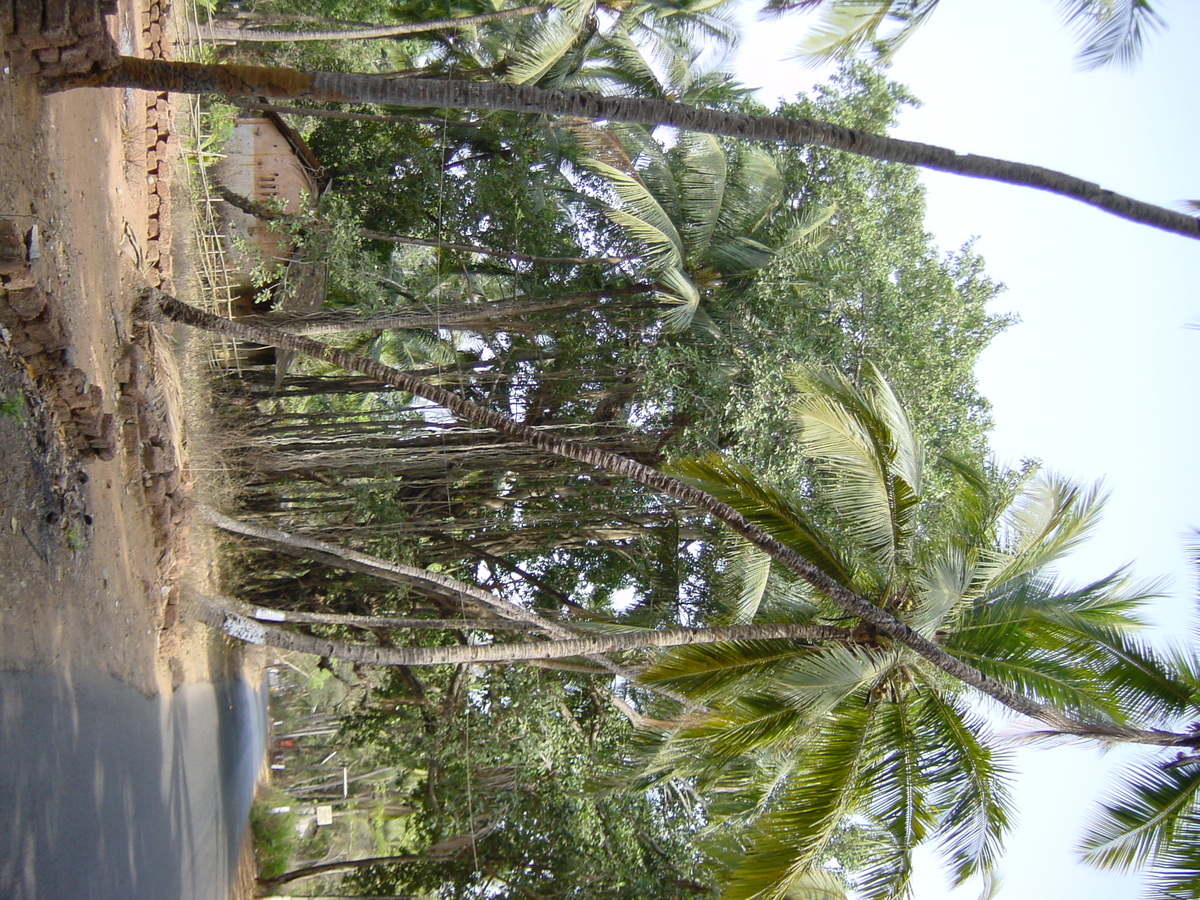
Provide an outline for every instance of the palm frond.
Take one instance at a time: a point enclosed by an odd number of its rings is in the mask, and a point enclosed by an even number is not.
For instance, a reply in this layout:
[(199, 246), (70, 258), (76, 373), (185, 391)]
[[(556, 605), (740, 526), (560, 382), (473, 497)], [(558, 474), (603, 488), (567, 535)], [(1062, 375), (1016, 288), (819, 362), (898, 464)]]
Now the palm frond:
[(722, 206), (720, 221), (721, 230), (727, 233), (755, 234), (763, 227), (772, 213), (780, 208), (787, 193), (782, 174), (774, 157), (761, 149), (745, 148), (737, 153), (731, 169), (725, 200)]
[(873, 366), (868, 366), (862, 386), (831, 370), (807, 369), (796, 372), (791, 379), (800, 396), (792, 410), (799, 427), (799, 440), (802, 447), (828, 477), (822, 491), (856, 537), (887, 566), (905, 562), (911, 555), (923, 473), (923, 450), (913, 432), (905, 412), (886, 380)]
[(980, 566), (981, 589), (990, 589), (1056, 562), (1083, 542), (1098, 522), (1105, 499), (1097, 486), (1086, 488), (1059, 477), (1040, 473), (1018, 497), (1005, 516), (1002, 534), (1003, 545), (1000, 550), (987, 555)]
[(666, 304), (667, 308), (662, 317), (665, 328), (669, 333), (679, 333), (699, 324), (702, 329), (719, 336), (720, 332), (716, 325), (702, 310), (700, 293), (686, 273), (681, 268), (671, 266), (657, 273), (656, 280), (662, 289), (658, 293), (659, 299)]
[(825, 574), (843, 586), (853, 589), (855, 568), (799, 507), (768, 486), (747, 467), (715, 454), (701, 458), (676, 461), (664, 470), (714, 495), (800, 554)]
[(596, 0), (567, 0), (536, 15), (525, 27), (520, 41), (509, 59), (504, 77), (505, 81), (518, 84), (535, 83), (545, 75), (572, 47), (580, 38), (584, 24), (594, 12)]
[(631, 237), (645, 246), (653, 270), (660, 271), (681, 268), (684, 256), (683, 242), (671, 219), (638, 176), (594, 159), (584, 159), (581, 163), (603, 177), (615, 193), (621, 204), (620, 208), (610, 208), (605, 211), (613, 222), (624, 229)]
[(1200, 830), (1196, 829), (1200, 795), (1200, 766), (1169, 768), (1152, 765), (1144, 765), (1124, 774), (1116, 794), (1105, 801), (1082, 839), (1082, 850), (1085, 860), (1098, 867), (1125, 870), (1143, 868), (1189, 847), (1194, 855), (1200, 844)]
[(722, 275), (732, 277), (764, 268), (772, 262), (776, 255), (775, 251), (761, 242), (744, 235), (714, 235), (705, 249), (703, 263)]
[(846, 886), (836, 874), (828, 869), (817, 867), (795, 876), (791, 881), (782, 896), (782, 900), (849, 900)]
[(803, 243), (820, 243), (813, 238), (819, 236), (822, 229), (837, 212), (837, 204), (823, 205), (811, 202), (805, 204), (787, 218), (782, 238), (777, 243), (778, 248), (795, 247)]
[(768, 554), (754, 546), (742, 541), (730, 564), (730, 576), (739, 587), (731, 609), (730, 622), (753, 622), (761, 606), (770, 579), (772, 560)]
[(748, 685), (755, 685), (760, 688), (763, 682), (777, 679), (781, 671), (794, 663), (797, 648), (792, 641), (730, 641), (726, 642), (677, 647), (660, 653), (639, 672), (639, 681), (649, 684), (667, 686), (697, 700), (705, 700), (745, 693)]
[(678, 180), (682, 232), (687, 259), (695, 259), (703, 255), (711, 242), (724, 199), (728, 168), (726, 154), (716, 136), (705, 133), (687, 132), (682, 135), (673, 152), (678, 162)]
[(1163, 22), (1147, 0), (1060, 0), (1059, 4), (1067, 23), (1075, 28), (1084, 44), (1077, 57), (1084, 67), (1092, 68), (1108, 64), (1131, 65), (1139, 59), (1147, 34), (1162, 26)]
[(836, 715), (828, 718), (805, 745), (803, 757), (772, 797), (771, 810), (757, 822), (751, 847), (727, 879), (724, 900), (749, 900), (756, 897), (785, 898), (792, 884), (800, 882), (819, 865), (840, 825), (863, 806), (872, 788), (861, 775), (873, 753), (875, 705), (864, 701), (841, 708)]
[[(869, 51), (884, 59), (888, 59), (936, 8), (938, 0), (829, 0), (821, 7), (821, 19), (797, 50), (799, 56), (816, 64)], [(884, 27), (892, 25), (892, 30), (885, 33)]]
[(936, 691), (927, 691), (921, 709), (921, 726), (929, 741), (931, 753), (926, 759), (928, 781), (934, 785), (942, 796), (937, 800), (942, 809), (934, 836), (942, 852), (947, 856), (953, 882), (957, 885), (973, 875), (990, 871), (998, 860), (1004, 836), (1010, 825), (1012, 807), (1009, 789), (1011, 773), (1008, 754), (986, 745), (978, 738), (984, 729), (982, 719), (966, 710), (959, 699), (945, 696)]

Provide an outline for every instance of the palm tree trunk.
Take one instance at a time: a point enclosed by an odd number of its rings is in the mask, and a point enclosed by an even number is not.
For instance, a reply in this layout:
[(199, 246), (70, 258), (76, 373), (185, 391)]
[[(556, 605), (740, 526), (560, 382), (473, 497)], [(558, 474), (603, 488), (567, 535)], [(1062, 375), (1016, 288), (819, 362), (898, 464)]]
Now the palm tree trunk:
[(230, 609), (256, 621), (285, 623), (339, 625), (366, 629), (385, 628), (423, 630), (479, 630), (484, 631), (527, 630), (527, 626), (517, 621), (509, 619), (428, 619), (289, 611), (241, 603), (230, 598), (221, 598), (221, 603)]
[(422, 856), (398, 855), (353, 859), (311, 865), (292, 870), (272, 878), (258, 878), (257, 883), (261, 891), (271, 891), (287, 883), (324, 874), (331, 874), (350, 871), (355, 869), (381, 865), (438, 862), (444, 861), (450, 857), (444, 854)]
[(561, 297), (532, 302), (507, 302), (503, 300), (480, 304), (474, 308), (438, 314), (403, 313), (362, 317), (350, 315), (330, 316), (327, 312), (304, 315), (274, 313), (257, 320), (271, 327), (282, 328), (293, 334), (309, 335), (414, 328), (466, 328), (548, 312), (595, 307), (608, 299), (650, 294), (655, 288), (650, 284), (635, 284), (622, 288), (570, 293)]
[(309, 339), (234, 322), (206, 313), (152, 288), (146, 288), (145, 301), (139, 308), (141, 315), (153, 318), (162, 317), (246, 341), (283, 347), (366, 375), (428, 399), (467, 421), (486, 426), (547, 453), (583, 463), (637, 481), (658, 492), (710, 513), (842, 608), (913, 650), (955, 679), (973, 687), (1017, 713), (1044, 722), (1056, 731), (1111, 740), (1169, 746), (1200, 743), (1200, 731), (1186, 734), (1113, 728), (1110, 724), (1081, 721), (1007, 687), (954, 656), (889, 613), (835, 581), (788, 546), (762, 530), (736, 510), (703, 491), (627, 458), (536, 430), (378, 362)]
[(668, 629), (529, 642), (439, 647), (398, 648), (328, 639), (283, 630), (248, 618), (211, 599), (196, 597), (196, 614), (200, 621), (242, 641), (358, 663), (392, 666), (413, 666), (505, 664), (519, 661), (557, 659), (646, 649), (743, 640), (786, 640), (812, 642), (847, 639), (851, 633), (843, 627), (783, 623)]
[(197, 509), (209, 523), (227, 531), (269, 542), (293, 555), (314, 559), (344, 569), (372, 575), (397, 583), (420, 588), (436, 597), (466, 604), (481, 606), (506, 619), (522, 622), (532, 629), (559, 637), (574, 637), (574, 633), (565, 627), (545, 619), (486, 590), (428, 570), (383, 559), (307, 537), (235, 520), (209, 507), (201, 505)]
[[(625, 256), (573, 257), (547, 257), (485, 247), (477, 245), (434, 240), (362, 229), (358, 231), (360, 237), (369, 240), (476, 254), (538, 265), (615, 265), (642, 258), (638, 255)], [(222, 199), (244, 212), (265, 221), (296, 221), (298, 216), (282, 212), (271, 206), (236, 193), (225, 185), (210, 180), (211, 189)], [(306, 114), (312, 110), (291, 108), (296, 114)]]
[(618, 265), (623, 262), (640, 259), (639, 255), (617, 257), (611, 256), (589, 257), (544, 257), (474, 245), (431, 240), (402, 235), (395, 235), (368, 230), (360, 230), (359, 235), (365, 239), (378, 241), (471, 253), (539, 265)]
[(437, 31), (468, 28), (487, 23), (526, 16), (547, 10), (545, 5), (528, 5), (515, 8), (463, 17), (409, 23), (328, 30), (298, 31), (241, 27), (219, 23), (201, 26), (200, 38), (211, 40), (228, 40), (244, 42), (298, 42), (381, 39)]
[[(566, 626), (541, 617), (486, 590), (440, 574), (379, 558), (310, 538), (235, 520), (201, 504), (198, 509), (203, 517), (212, 524), (227, 531), (271, 542), (290, 554), (313, 559), (344, 569), (362, 572), (403, 584), (431, 587), (435, 596), (448, 597), (461, 603), (473, 601), (491, 610), (504, 619), (525, 624), (530, 628), (560, 640), (569, 640), (577, 637), (577, 632)], [(604, 670), (628, 681), (635, 681), (633, 673), (598, 654), (585, 654)], [(693, 702), (667, 688), (648, 686), (648, 690), (674, 700), (689, 709), (697, 709)], [(469, 621), (454, 626), (460, 628), (469, 627)], [(306, 650), (327, 656), (331, 654), (320, 651)], [(209, 625), (222, 626), (210, 620)], [(285, 637), (290, 633), (277, 632)]]
[(409, 78), (235, 65), (227, 66), (122, 57), (115, 67), (98, 72), (49, 80), (43, 84), (48, 91), (84, 86), (136, 87), (149, 90), (242, 97), (290, 99), (444, 109), (490, 109), (677, 128), (750, 140), (824, 146), (872, 158), (1039, 189), (1087, 203), (1117, 216), (1199, 240), (1200, 222), (1192, 216), (1120, 195), (1085, 180), (1042, 167), (956, 152), (947, 148), (880, 136), (812, 119), (759, 116), (692, 107), (666, 100), (603, 96), (584, 91), (563, 88), (550, 90), (527, 85), (430, 78)]

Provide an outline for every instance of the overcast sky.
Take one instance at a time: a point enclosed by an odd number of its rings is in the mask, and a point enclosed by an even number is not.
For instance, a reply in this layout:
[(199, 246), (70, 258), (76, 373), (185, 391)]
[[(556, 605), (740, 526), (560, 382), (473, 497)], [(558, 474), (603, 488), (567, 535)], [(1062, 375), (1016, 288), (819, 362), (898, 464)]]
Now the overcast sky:
[[(995, 407), (994, 453), (1006, 462), (1038, 457), (1046, 467), (1085, 481), (1104, 480), (1112, 496), (1095, 539), (1062, 570), (1078, 580), (1096, 578), (1128, 562), (1144, 578), (1170, 577), (1170, 596), (1154, 609), (1161, 633), (1181, 640), (1190, 626), (1194, 585), (1182, 544), (1188, 529), (1200, 526), (1200, 397), (1200, 331), (1187, 326), (1200, 321), (1200, 243), (1121, 220), (1078, 203), (1029, 190), (929, 172), (929, 228), (946, 250), (974, 236), (991, 276), (1009, 286), (994, 308), (1019, 314), (1023, 322), (995, 341), (979, 368), (982, 390)], [(1058, 169), (1138, 198), (1169, 206), (1200, 197), (1200, 92), (1194, 85), (1200, 36), (1200, 2), (1156, 0), (1169, 29), (1151, 37), (1143, 61), (1131, 70), (1078, 71), (1072, 35), (1059, 22), (1053, 0), (944, 0), (930, 21), (900, 52), (892, 73), (925, 103), (905, 115), (898, 136)], [(1016, 795), (1022, 818), (1003, 866), (1002, 900), (1047, 896), (1060, 900), (1129, 900), (1139, 893), (1135, 881), (1074, 866), (1072, 850), (1090, 806), (1103, 791), (1104, 766), (1119, 762), (1088, 749), (1022, 751), (1023, 776)], [(737, 67), (744, 82), (763, 87), (766, 100), (811, 84), (812, 72), (785, 60), (800, 35), (803, 19), (783, 19), (753, 30)], [(976, 891), (947, 893), (934, 871), (918, 880), (917, 900), (975, 896)]]

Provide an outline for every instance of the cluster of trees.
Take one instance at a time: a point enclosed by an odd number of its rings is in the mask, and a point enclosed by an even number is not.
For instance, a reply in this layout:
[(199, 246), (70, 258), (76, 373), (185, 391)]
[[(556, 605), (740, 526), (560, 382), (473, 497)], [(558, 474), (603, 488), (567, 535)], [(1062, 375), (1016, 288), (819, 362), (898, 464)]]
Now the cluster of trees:
[[(239, 46), (223, 66), (126, 60), (86, 82), (223, 94), (256, 105), (286, 97), (334, 181), (315, 212), (298, 219), (259, 209), (330, 265), (326, 304), (317, 314), (228, 322), (151, 291), (142, 311), (306, 357), (303, 366), (221, 386), (245, 487), (235, 518), (210, 512), (217, 526), (248, 536), (241, 596), (270, 609), (204, 600), (197, 614), (237, 636), (388, 666), (343, 734), (404, 774), (391, 789), (410, 812), (390, 855), (347, 874), (343, 886), (368, 894), (434, 892), (449, 897), (717, 896), (750, 897), (906, 896), (915, 847), (936, 844), (956, 882), (993, 868), (1010, 821), (1006, 755), (987, 725), (998, 706), (1036, 721), (1044, 736), (1182, 749), (1175, 761), (1150, 756), (1084, 837), (1089, 860), (1116, 868), (1153, 864), (1162, 891), (1198, 896), (1197, 789), (1196, 660), (1159, 654), (1138, 633), (1149, 590), (1114, 572), (1084, 587), (1059, 583), (1052, 564), (1085, 537), (1101, 506), (1094, 492), (1035, 471), (1002, 471), (987, 462), (988, 406), (974, 386), (974, 360), (1008, 321), (985, 311), (998, 289), (970, 247), (942, 254), (923, 231), (923, 197), (912, 163), (1053, 190), (1138, 221), (1197, 238), (1198, 221), (1057, 173), (885, 138), (907, 94), (877, 69), (852, 63), (824, 88), (769, 112), (707, 59), (733, 33), (710, 3), (571, 3), (542, 8), (461, 4), (453, 30), (391, 29), (375, 41)], [(781, 4), (823, 8), (848, 47), (888, 40), (880, 27), (917, 24), (936, 3), (827, 3)], [(1085, 56), (1124, 56), (1153, 17), (1146, 2), (1069, 4), (1093, 28)], [(321, 15), (343, 23), (397, 19), (445, 28), (436, 10), (327, 3)], [(278, 21), (312, 11), (278, 3)], [(279, 22), (239, 22), (237, 36)], [(259, 66), (275, 59), (321, 71)]]

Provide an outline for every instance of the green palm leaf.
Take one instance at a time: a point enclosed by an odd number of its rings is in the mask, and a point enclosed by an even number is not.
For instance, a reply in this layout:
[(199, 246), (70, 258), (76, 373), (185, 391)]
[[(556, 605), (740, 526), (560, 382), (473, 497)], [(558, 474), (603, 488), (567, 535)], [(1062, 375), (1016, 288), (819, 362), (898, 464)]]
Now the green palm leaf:
[(652, 271), (680, 270), (684, 257), (684, 244), (671, 219), (648, 189), (645, 182), (636, 175), (595, 159), (584, 159), (581, 163), (601, 175), (612, 189), (621, 203), (621, 207), (605, 210), (610, 218), (646, 247)]
[(903, 563), (911, 554), (921, 488), (923, 451), (896, 396), (882, 376), (872, 365), (868, 367), (861, 387), (837, 372), (809, 369), (797, 373), (791, 378), (800, 396), (792, 411), (800, 429), (799, 441), (806, 454), (814, 459), (827, 478), (821, 488), (852, 534), (888, 567)]
[(747, 685), (756, 684), (760, 687), (763, 681), (778, 679), (781, 670), (795, 663), (796, 645), (789, 641), (731, 641), (720, 643), (682, 646), (657, 654), (654, 660), (639, 672), (639, 681), (649, 684), (667, 686), (697, 700), (706, 700), (746, 693)]
[(925, 693), (920, 718), (930, 751), (925, 761), (928, 770), (927, 778), (939, 791), (938, 803), (942, 810), (934, 837), (948, 858), (953, 882), (958, 885), (973, 875), (991, 870), (999, 858), (1003, 836), (1010, 826), (1011, 802), (1008, 787), (1010, 779), (1008, 756), (984, 744), (977, 736), (984, 731), (980, 718), (967, 711), (958, 699), (930, 691)]
[(1105, 803), (1089, 827), (1082, 841), (1082, 848), (1085, 860), (1100, 867), (1126, 870), (1146, 867), (1162, 857), (1180, 853), (1180, 844), (1187, 849), (1185, 858), (1200, 852), (1200, 831), (1196, 827), (1200, 804), (1200, 766), (1192, 765), (1170, 769), (1152, 765), (1138, 768), (1124, 775), (1121, 788)]
[(522, 36), (508, 62), (504, 80), (516, 84), (535, 83), (549, 72), (554, 66), (579, 40), (585, 23), (594, 13), (596, 0), (566, 0), (532, 18), (522, 31)]
[[(821, 7), (821, 19), (798, 49), (799, 54), (816, 64), (866, 51), (872, 51), (882, 58), (889, 58), (933, 12), (939, 0), (832, 0)], [(778, 0), (776, 5), (787, 8), (787, 0)], [(883, 29), (890, 24), (893, 28), (884, 34)]]
[(755, 843), (729, 877), (724, 894), (725, 900), (749, 900), (757, 897), (784, 898), (793, 884), (802, 882), (806, 875), (819, 866), (841, 823), (863, 806), (872, 788), (861, 776), (871, 757), (876, 705), (862, 701), (844, 706), (822, 723), (805, 746), (803, 759), (795, 766), (784, 783), (774, 793), (771, 811), (762, 817), (755, 827)]
[(728, 168), (726, 154), (717, 138), (711, 134), (687, 132), (682, 135), (672, 154), (679, 162), (677, 179), (685, 254), (687, 259), (697, 259), (703, 256), (712, 240), (724, 199)]
[(1052, 564), (1076, 548), (1089, 534), (1098, 522), (1104, 499), (1096, 487), (1086, 489), (1066, 479), (1040, 474), (1018, 497), (1005, 516), (1002, 549), (987, 555), (980, 569), (982, 589), (1016, 579), (1025, 574)]
[(715, 454), (698, 459), (681, 460), (667, 467), (665, 471), (701, 488), (733, 507), (757, 525), (790, 547), (839, 584), (852, 589), (855, 581), (853, 566), (843, 558), (834, 545), (799, 507), (781, 494), (767, 486), (748, 468)]

